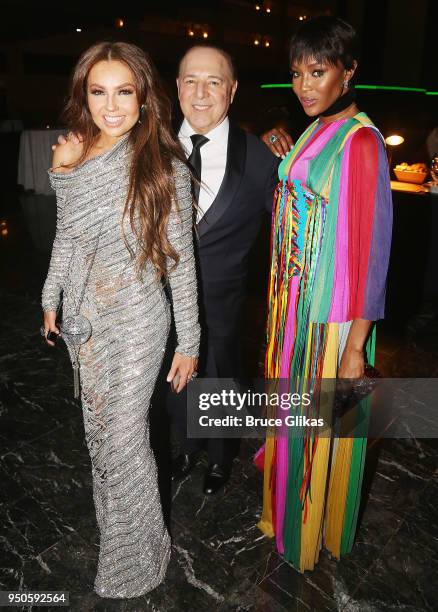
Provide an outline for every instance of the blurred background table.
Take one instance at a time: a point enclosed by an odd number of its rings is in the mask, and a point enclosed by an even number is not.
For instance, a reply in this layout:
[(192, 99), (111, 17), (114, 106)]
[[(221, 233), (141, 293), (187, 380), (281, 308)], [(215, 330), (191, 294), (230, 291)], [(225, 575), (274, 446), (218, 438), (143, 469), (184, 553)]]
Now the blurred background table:
[(438, 284), (437, 280), (438, 258), (438, 195), (431, 192), (427, 184), (419, 185), (391, 180), (394, 218), (391, 253), (388, 278), (386, 309), (386, 317), (395, 327), (407, 330), (420, 324), (423, 317), (435, 315), (438, 302)]
[(66, 131), (59, 129), (46, 129), (44, 130), (24, 130), (21, 135), (20, 141), (18, 163), (18, 184), (23, 186), (24, 191), (19, 197), (28, 229), (34, 246), (40, 251), (47, 252), (51, 250), (56, 230), (56, 199), (48, 178), (47, 170), (51, 167), (52, 153), (52, 145), (56, 143), (59, 135)]
[(406, 182), (396, 181), (391, 181), (391, 190), (401, 192), (407, 193), (422, 194), (427, 194), (431, 191), (427, 184), (418, 184)]
[(45, 195), (53, 195), (53, 191), (50, 186), (47, 171), (51, 166), (52, 154), (52, 145), (56, 143), (59, 135), (66, 132), (65, 130), (57, 129), (47, 129), (45, 130), (24, 130), (21, 135), (19, 152), (18, 167), (18, 184), (21, 184), (25, 190), (33, 190), (36, 194)]

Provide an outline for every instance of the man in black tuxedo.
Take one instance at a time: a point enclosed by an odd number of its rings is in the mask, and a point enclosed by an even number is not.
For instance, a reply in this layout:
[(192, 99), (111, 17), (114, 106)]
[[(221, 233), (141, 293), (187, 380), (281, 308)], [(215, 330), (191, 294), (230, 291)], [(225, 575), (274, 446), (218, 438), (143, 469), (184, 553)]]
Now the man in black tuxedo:
[[(195, 171), (202, 183), (194, 187), (198, 203), (197, 221), (200, 307), (202, 334), (199, 374), (211, 378), (237, 378), (242, 375), (239, 339), (242, 313), (246, 292), (249, 252), (255, 241), (264, 215), (271, 210), (277, 175), (278, 160), (258, 138), (246, 133), (228, 119), (228, 111), (237, 89), (234, 66), (229, 55), (218, 47), (194, 46), (186, 53), (180, 63), (177, 83), (179, 100), (184, 119), (178, 136)], [(173, 460), (171, 477), (175, 480), (187, 475), (195, 464), (197, 452), (203, 448), (207, 450), (210, 464), (204, 480), (204, 493), (213, 494), (228, 480), (236, 450), (235, 439), (188, 439), (186, 432), (187, 389), (179, 394), (168, 394), (168, 408), (180, 437), (181, 453)]]

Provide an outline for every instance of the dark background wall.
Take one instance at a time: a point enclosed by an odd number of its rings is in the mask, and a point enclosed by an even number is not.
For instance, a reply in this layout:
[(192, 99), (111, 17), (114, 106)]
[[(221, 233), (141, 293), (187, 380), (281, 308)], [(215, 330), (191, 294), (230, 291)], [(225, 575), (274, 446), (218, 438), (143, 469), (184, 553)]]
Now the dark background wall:
[[(26, 127), (57, 126), (67, 90), (69, 74), (80, 52), (98, 40), (129, 40), (148, 50), (168, 84), (169, 91), (175, 99), (174, 79), (178, 59), (188, 46), (201, 39), (204, 31), (212, 43), (225, 46), (235, 58), (239, 71), (239, 90), (233, 109), (234, 116), (247, 128), (258, 133), (280, 121), (286, 123), (295, 136), (305, 125), (306, 119), (289, 90), (260, 90), (261, 83), (289, 82), (288, 49), (289, 37), (303, 19), (319, 14), (336, 14), (351, 22), (357, 30), (360, 40), (361, 54), (358, 82), (364, 84), (411, 86), (438, 90), (434, 28), (438, 20), (438, 3), (430, 0), (301, 0), (297, 3), (284, 0), (257, 2), (241, 0), (226, 0), (175, 2), (88, 2), (80, 0), (65, 5), (51, 0), (42, 3), (6, 0), (3, 4), (0, 30), (0, 119), (11, 118), (21, 119)], [(409, 157), (418, 155), (427, 132), (438, 123), (436, 97), (415, 93), (368, 91), (359, 93), (359, 101), (385, 134), (395, 131), (406, 136), (406, 145), (397, 152)], [(123, 27), (117, 27), (116, 19), (124, 19)]]

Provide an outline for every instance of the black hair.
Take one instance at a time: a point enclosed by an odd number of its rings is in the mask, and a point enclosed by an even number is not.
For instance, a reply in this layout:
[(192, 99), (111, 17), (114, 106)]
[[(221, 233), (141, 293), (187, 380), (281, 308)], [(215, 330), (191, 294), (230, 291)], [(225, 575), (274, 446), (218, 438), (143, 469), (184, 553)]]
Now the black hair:
[(229, 66), (233, 82), (237, 81), (237, 69), (234, 61), (231, 55), (224, 49), (215, 45), (200, 42), (191, 46), (185, 51), (183, 55), (180, 59), (178, 63), (178, 76), (180, 72), (181, 65), (186, 56), (193, 50), (199, 48), (203, 48), (215, 50), (223, 56)]
[(299, 29), (292, 37), (290, 43), (290, 64), (314, 57), (318, 63), (325, 62), (335, 66), (340, 62), (347, 71), (352, 68), (357, 57), (356, 46), (356, 33), (353, 27), (341, 19), (330, 16), (319, 16), (303, 23)]

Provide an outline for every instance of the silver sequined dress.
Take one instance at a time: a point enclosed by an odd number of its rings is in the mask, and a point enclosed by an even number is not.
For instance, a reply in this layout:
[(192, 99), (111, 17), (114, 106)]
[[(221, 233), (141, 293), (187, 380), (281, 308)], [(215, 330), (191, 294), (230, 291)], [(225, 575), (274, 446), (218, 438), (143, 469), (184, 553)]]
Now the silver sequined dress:
[[(79, 350), (82, 407), (86, 439), (92, 463), (94, 501), (100, 534), (100, 549), (95, 589), (102, 597), (122, 598), (138, 596), (156, 587), (164, 578), (170, 554), (170, 539), (163, 520), (157, 481), (157, 471), (149, 440), (148, 412), (150, 400), (161, 364), (170, 324), (169, 305), (151, 264), (146, 265), (140, 279), (122, 235), (122, 216), (127, 189), (130, 158), (128, 140), (125, 136), (109, 151), (86, 162), (70, 173), (48, 173), (57, 196), (58, 214), (57, 230), (48, 275), (43, 289), (42, 304), (44, 310), (56, 310), (63, 290), (63, 318), (74, 312), (100, 231), (98, 246), (80, 310), (92, 323), (92, 336)], [(179, 265), (169, 275), (178, 340), (177, 351), (195, 358), (198, 354), (200, 332), (198, 321), (196, 280), (192, 238), (192, 206), (189, 173), (183, 164), (175, 161), (174, 172), (179, 213), (174, 206), (168, 222), (168, 238), (180, 257)], [(134, 251), (136, 243), (128, 221), (124, 220), (125, 239)]]

